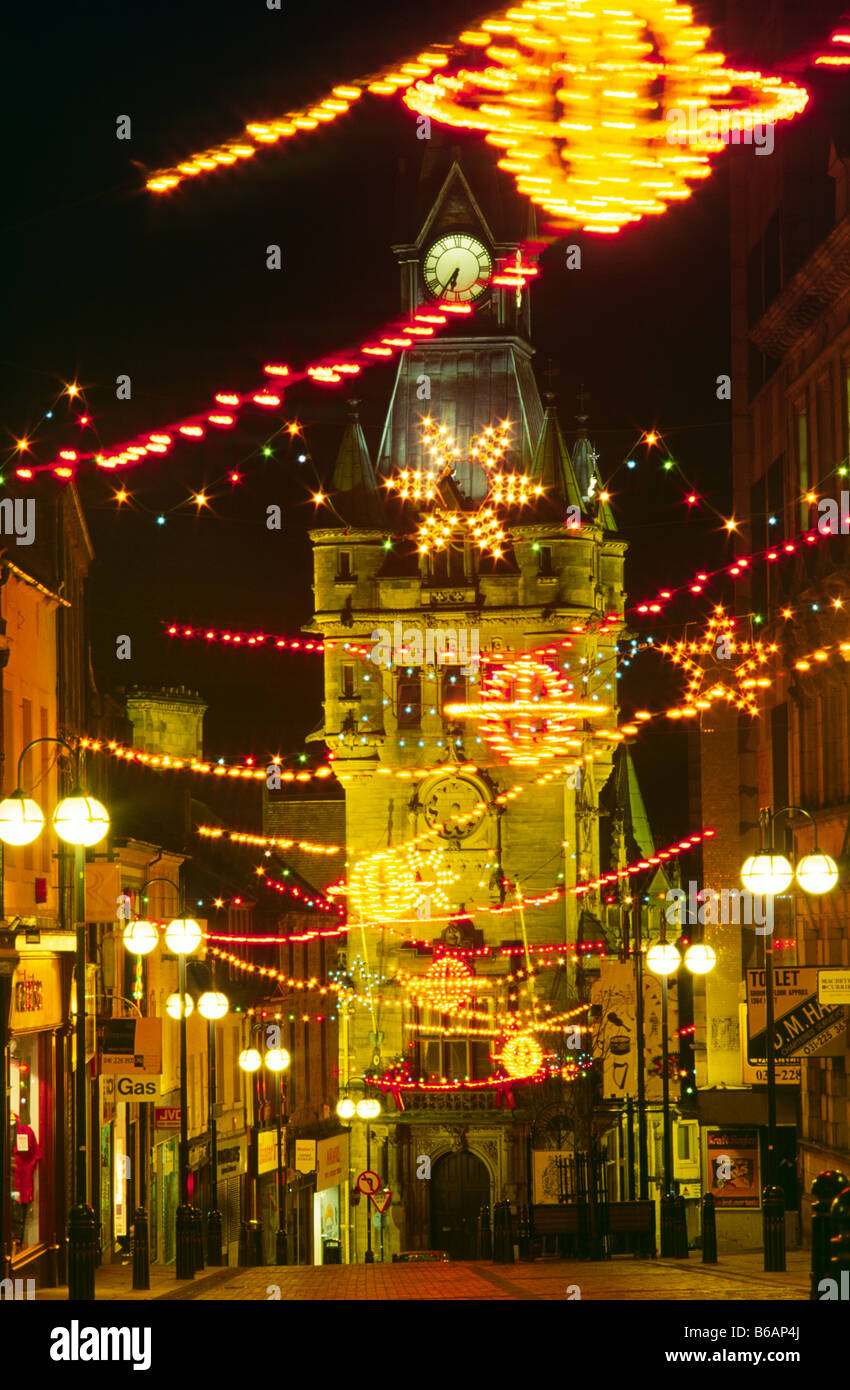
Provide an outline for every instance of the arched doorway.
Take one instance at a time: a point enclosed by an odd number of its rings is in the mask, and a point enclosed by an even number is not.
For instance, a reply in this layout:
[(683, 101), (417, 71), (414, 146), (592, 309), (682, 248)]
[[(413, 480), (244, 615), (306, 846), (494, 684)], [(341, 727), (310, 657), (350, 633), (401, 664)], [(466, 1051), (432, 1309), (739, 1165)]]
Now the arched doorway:
[(490, 1181), (488, 1172), (482, 1160), (468, 1152), (446, 1154), (433, 1164), (431, 1178), (431, 1248), (447, 1251), (453, 1260), (470, 1260), (476, 1257), (477, 1222), (481, 1207), (490, 1202)]

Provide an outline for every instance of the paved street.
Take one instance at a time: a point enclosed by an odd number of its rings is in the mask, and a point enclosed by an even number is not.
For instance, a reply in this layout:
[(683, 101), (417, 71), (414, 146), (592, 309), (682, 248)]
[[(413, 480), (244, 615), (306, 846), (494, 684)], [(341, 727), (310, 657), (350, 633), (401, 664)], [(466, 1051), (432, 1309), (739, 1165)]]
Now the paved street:
[[(604, 1263), (546, 1262), (508, 1266), (489, 1263), (275, 1267), (205, 1271), (189, 1283), (177, 1283), (172, 1267), (153, 1267), (150, 1292), (133, 1292), (131, 1268), (117, 1265), (102, 1268), (97, 1274), (97, 1301), (179, 1300), (226, 1301), (306, 1300), (569, 1301), (568, 1288), (578, 1286), (582, 1301), (725, 1300), (808, 1300), (809, 1253), (795, 1250), (789, 1253), (786, 1273), (764, 1275), (760, 1253), (730, 1256), (709, 1267), (693, 1256), (687, 1261), (616, 1259)], [(67, 1288), (38, 1289), (36, 1299), (67, 1300)]]

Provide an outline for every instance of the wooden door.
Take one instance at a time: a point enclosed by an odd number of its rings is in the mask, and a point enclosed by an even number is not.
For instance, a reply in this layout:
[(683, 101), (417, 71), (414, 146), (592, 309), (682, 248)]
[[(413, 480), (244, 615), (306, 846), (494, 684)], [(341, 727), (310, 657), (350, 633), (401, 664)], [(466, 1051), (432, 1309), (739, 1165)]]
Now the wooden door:
[(447, 1251), (453, 1260), (470, 1260), (476, 1258), (476, 1239), (478, 1218), (482, 1205), (490, 1203), (490, 1184), (488, 1172), (482, 1161), (471, 1153), (451, 1153), (437, 1160), (433, 1166), (431, 1180), (431, 1248)]

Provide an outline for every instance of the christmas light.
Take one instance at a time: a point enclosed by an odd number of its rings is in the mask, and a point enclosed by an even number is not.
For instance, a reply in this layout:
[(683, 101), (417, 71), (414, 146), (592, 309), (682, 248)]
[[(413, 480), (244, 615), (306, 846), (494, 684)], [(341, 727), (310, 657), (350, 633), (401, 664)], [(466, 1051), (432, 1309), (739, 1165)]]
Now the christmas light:
[(717, 701), (724, 701), (743, 711), (755, 716), (758, 712), (757, 690), (771, 686), (771, 679), (762, 672), (768, 658), (777, 652), (776, 644), (767, 645), (756, 641), (742, 641), (735, 636), (736, 619), (724, 610), (723, 605), (717, 605), (709, 620), (703, 637), (695, 641), (682, 640), (674, 645), (666, 643), (660, 645), (659, 650), (684, 671), (688, 678), (684, 702), (679, 706), (667, 711), (670, 718), (694, 716), (701, 710), (708, 709)]

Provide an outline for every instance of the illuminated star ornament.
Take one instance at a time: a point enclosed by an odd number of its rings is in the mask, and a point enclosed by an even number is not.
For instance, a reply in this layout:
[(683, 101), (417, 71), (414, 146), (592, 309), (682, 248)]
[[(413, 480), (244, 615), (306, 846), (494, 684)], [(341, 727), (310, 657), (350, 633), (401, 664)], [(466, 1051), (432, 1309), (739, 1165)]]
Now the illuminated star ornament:
[(404, 102), (415, 111), (443, 123), (484, 131), (487, 142), (505, 152), (498, 165), (514, 176), (518, 190), (549, 213), (557, 226), (611, 234), (649, 214), (663, 213), (672, 201), (690, 197), (689, 182), (710, 176), (710, 154), (723, 146), (704, 132), (703, 116), (735, 115), (745, 133), (753, 124), (790, 118), (803, 110), (809, 97), (802, 88), (778, 78), (726, 68), (723, 55), (706, 50), (710, 29), (694, 24), (691, 8), (671, 0), (638, 0), (635, 4), (612, 5), (610, 0), (533, 0), (484, 21), (478, 29), (460, 35), (461, 43), (484, 48), (488, 64), (475, 68), (459, 66), (416, 82), (404, 95)]
[(516, 507), (530, 504), (544, 493), (544, 487), (524, 475), (504, 471), (501, 467), (510, 442), (510, 426), (508, 420), (487, 428), (470, 442), (469, 457), (482, 468), (489, 482), (489, 490), (481, 506), (476, 511), (465, 511), (460, 508), (461, 495), (453, 477), (462, 453), (446, 429), (429, 418), (423, 421), (422, 442), (426, 463), (424, 468), (402, 470), (385, 481), (385, 486), (406, 501), (420, 501), (432, 504), (433, 509), (421, 519), (417, 534), (418, 550), (423, 555), (469, 543), (496, 559), (502, 559), (509, 540), (505, 519), (497, 512), (499, 507)]
[(688, 679), (683, 703), (667, 712), (669, 718), (693, 717), (720, 701), (754, 716), (759, 713), (758, 690), (772, 684), (764, 669), (770, 656), (777, 652), (777, 645), (739, 639), (735, 633), (736, 619), (717, 604), (702, 637), (692, 641), (684, 639), (674, 644), (661, 644), (659, 649), (684, 671)]

